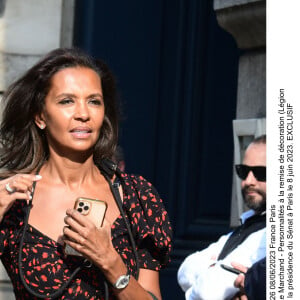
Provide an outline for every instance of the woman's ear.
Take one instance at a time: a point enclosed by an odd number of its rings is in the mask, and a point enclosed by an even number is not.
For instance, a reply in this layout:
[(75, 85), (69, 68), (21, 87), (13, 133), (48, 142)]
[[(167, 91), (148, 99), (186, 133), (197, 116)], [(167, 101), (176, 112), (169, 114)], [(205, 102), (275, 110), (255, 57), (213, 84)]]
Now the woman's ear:
[(35, 122), (38, 127), (42, 130), (45, 129), (46, 125), (45, 122), (41, 116), (36, 116), (35, 118)]

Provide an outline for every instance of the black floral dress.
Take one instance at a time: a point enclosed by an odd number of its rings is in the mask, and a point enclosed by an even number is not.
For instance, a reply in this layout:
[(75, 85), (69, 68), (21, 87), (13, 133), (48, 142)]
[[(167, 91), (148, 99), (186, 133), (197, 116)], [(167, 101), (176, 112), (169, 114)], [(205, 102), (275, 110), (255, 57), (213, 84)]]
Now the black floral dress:
[[(38, 293), (45, 295), (51, 294), (58, 290), (63, 283), (67, 281), (74, 270), (79, 266), (85, 265), (82, 258), (73, 256), (65, 256), (62, 246), (32, 226), (28, 225), (22, 249), (19, 246), (23, 230), (26, 201), (16, 201), (4, 217), (0, 225), (0, 251), (1, 259), (13, 284), (16, 299), (38, 299), (30, 294), (21, 282), (18, 266), (18, 252), (22, 251), (22, 269), (25, 281), (31, 289)], [(161, 199), (154, 187), (141, 176), (129, 175), (122, 173), (123, 195), (123, 208), (131, 228), (136, 244), (140, 268), (159, 270), (169, 262), (169, 256), (171, 249), (171, 241), (172, 231), (168, 216)], [(82, 267), (66, 289), (57, 299), (104, 299), (104, 279), (99, 269), (93, 265), (88, 267)], [(114, 246), (123, 259), (132, 275), (137, 273), (135, 257), (126, 227), (121, 214), (112, 225), (112, 241)], [(110, 299), (114, 299), (113, 291), (109, 290)]]

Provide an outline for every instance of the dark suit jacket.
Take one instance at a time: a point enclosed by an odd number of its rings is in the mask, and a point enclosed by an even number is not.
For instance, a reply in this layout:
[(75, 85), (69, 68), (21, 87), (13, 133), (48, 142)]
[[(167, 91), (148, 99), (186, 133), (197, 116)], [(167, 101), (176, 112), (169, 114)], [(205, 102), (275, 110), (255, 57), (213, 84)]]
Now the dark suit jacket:
[(250, 268), (248, 270), (245, 277), (245, 292), (248, 298), (248, 300), (265, 300), (266, 298), (266, 258), (263, 258), (257, 262)]

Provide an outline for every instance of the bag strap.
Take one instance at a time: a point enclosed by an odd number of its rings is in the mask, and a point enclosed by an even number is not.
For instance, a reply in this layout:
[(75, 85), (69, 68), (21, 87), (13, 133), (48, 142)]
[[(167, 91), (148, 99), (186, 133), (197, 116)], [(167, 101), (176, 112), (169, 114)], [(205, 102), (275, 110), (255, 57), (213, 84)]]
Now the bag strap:
[[(36, 297), (44, 299), (47, 298), (55, 298), (59, 296), (67, 287), (79, 271), (81, 270), (82, 266), (78, 266), (73, 272), (70, 277), (58, 290), (51, 294), (50, 293), (46, 294), (44, 294), (38, 293), (32, 290), (26, 282), (24, 278), (24, 273), (22, 269), (22, 255), (23, 251), (21, 250), (23, 246), (24, 242), (25, 234), (27, 230), (29, 216), (32, 204), (32, 200), (30, 200), (30, 202), (26, 209), (26, 213), (22, 235), (20, 242), (20, 245), (18, 259), (18, 268), (21, 281), (24, 286), (29, 293)], [(34, 184), (36, 183), (35, 181)], [(85, 262), (87, 261), (86, 259)]]
[[(107, 159), (101, 161), (100, 167), (102, 170), (102, 175), (104, 176), (108, 183), (122, 217), (125, 223), (128, 233), (130, 242), (132, 247), (136, 262), (137, 275), (135, 276), (136, 280), (138, 279), (139, 275), (139, 268), (140, 270), (138, 255), (135, 240), (134, 240), (130, 225), (127, 218), (126, 219), (125, 213), (123, 208), (123, 204), (119, 190), (119, 185), (121, 185), (124, 189), (125, 185), (125, 184), (120, 171), (115, 163)], [(111, 180), (113, 176), (113, 174), (117, 175), (113, 183), (112, 182)]]
[[(30, 199), (28, 206), (27, 204), (26, 210), (22, 234), (20, 242), (18, 260), (18, 265), (19, 275), (22, 283), (28, 292), (36, 297), (44, 299), (47, 298), (55, 298), (57, 297), (63, 292), (83, 266), (78, 266), (73, 272), (70, 277), (58, 290), (51, 294), (50, 293), (46, 294), (37, 293), (31, 289), (25, 280), (24, 273), (22, 267), (22, 255), (23, 253), (22, 248), (24, 243), (25, 235), (27, 230), (29, 217), (32, 206), (32, 201), (37, 181), (34, 181), (33, 183), (31, 195), (31, 201)], [(40, 170), (41, 167), (37, 170), (36, 174), (38, 174)], [(87, 261), (86, 259), (85, 262)]]
[[(118, 180), (123, 181), (121, 175), (121, 171), (118, 169), (116, 164), (109, 160), (104, 159), (100, 165), (103, 175), (107, 181), (109, 185), (114, 198), (127, 228), (134, 255), (136, 260), (137, 275), (135, 276), (138, 280), (139, 272), (139, 265), (138, 254), (136, 249), (136, 245), (134, 240), (130, 226), (124, 212), (121, 198), (119, 190), (119, 182), (112, 183), (111, 179), (115, 173), (117, 176)], [(28, 285), (25, 280), (24, 273), (22, 269), (22, 255), (23, 251), (21, 250), (24, 244), (25, 234), (27, 230), (29, 217), (32, 204), (32, 200), (30, 200), (26, 208), (26, 212), (24, 221), (24, 225), (20, 242), (18, 260), (18, 268), (21, 281), (24, 286), (29, 293), (36, 297), (44, 299), (47, 298), (55, 298), (62, 294), (67, 287), (80, 270), (85, 267), (84, 263), (89, 262), (86, 258), (83, 265), (77, 267), (73, 272), (70, 277), (58, 290), (51, 294), (41, 294), (34, 291)], [(104, 280), (105, 299), (109, 299), (108, 285), (106, 280)], [(37, 181), (33, 182), (31, 195), (33, 200), (33, 196)], [(38, 174), (41, 167), (37, 170), (36, 174)]]
[[(53, 293), (44, 294), (38, 293), (31, 289), (25, 280), (24, 273), (22, 269), (22, 255), (23, 253), (22, 248), (24, 243), (25, 235), (27, 230), (29, 217), (32, 206), (32, 202), (33, 196), (37, 182), (35, 180), (32, 187), (31, 198), (28, 205), (27, 204), (22, 234), (20, 242), (18, 260), (18, 268), (20, 279), (26, 290), (35, 297), (44, 299), (47, 298), (53, 299), (61, 295), (77, 274), (83, 267), (90, 267), (90, 263), (86, 258), (83, 263), (83, 264), (77, 267), (73, 272), (69, 278), (58, 290)], [(108, 284), (104, 278), (104, 294), (105, 300), (109, 300)], [(41, 166), (37, 170), (36, 174), (40, 174), (39, 173)], [(89, 265), (85, 265), (86, 262)]]

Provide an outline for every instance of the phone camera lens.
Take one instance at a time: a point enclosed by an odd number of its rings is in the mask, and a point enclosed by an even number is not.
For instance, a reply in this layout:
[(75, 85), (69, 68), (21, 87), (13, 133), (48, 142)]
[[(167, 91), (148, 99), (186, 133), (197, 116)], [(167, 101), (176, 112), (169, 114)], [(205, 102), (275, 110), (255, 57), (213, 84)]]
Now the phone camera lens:
[(84, 202), (79, 202), (78, 206), (79, 205), (81, 208), (84, 204)]
[(82, 208), (78, 208), (77, 211), (81, 213), (82, 212)]
[(89, 206), (85, 205), (87, 206), (84, 206), (83, 208), (85, 211), (89, 210)]

